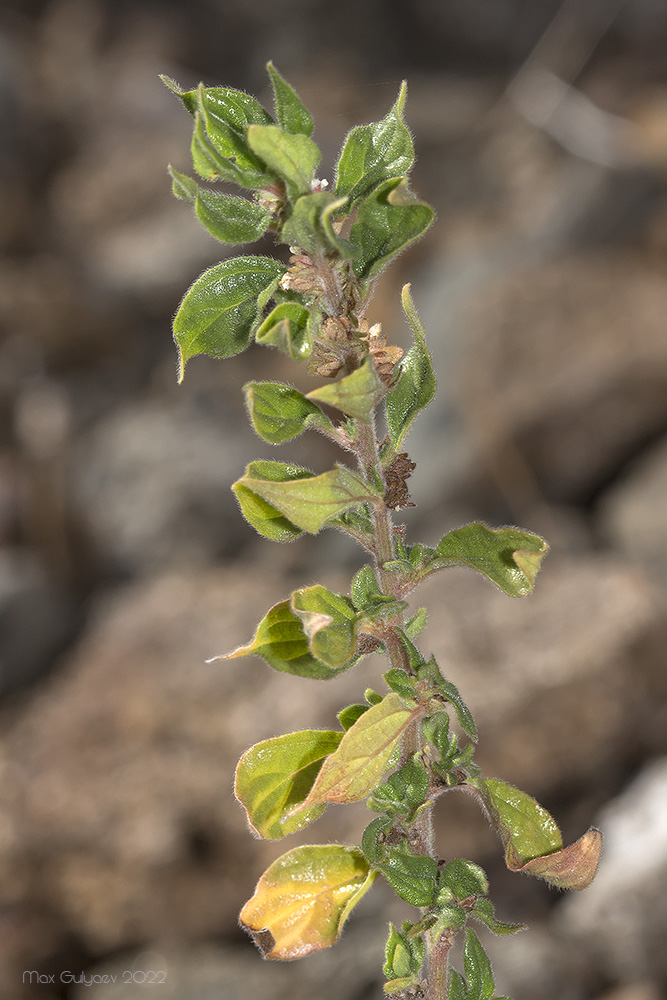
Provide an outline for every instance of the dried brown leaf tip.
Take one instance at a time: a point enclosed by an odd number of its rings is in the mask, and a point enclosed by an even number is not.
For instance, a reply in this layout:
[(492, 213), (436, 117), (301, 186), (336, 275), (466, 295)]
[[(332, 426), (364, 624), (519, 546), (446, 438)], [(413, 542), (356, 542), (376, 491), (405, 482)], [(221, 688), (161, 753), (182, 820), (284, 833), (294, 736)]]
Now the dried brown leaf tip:
[(410, 460), (406, 451), (397, 455), (386, 470), (385, 475), (386, 487), (384, 501), (387, 508), (397, 510), (403, 508), (416, 506), (411, 501), (406, 482), (416, 467), (415, 463)]

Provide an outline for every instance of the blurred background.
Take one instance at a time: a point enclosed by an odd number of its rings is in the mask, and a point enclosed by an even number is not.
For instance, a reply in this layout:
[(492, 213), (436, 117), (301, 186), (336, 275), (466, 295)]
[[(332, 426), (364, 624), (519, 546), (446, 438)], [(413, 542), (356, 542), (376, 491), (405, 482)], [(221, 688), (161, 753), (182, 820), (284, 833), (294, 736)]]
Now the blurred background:
[[(415, 508), (404, 513), (411, 539), (435, 544), (445, 531), (471, 520), (517, 524), (545, 535), (553, 548), (530, 600), (512, 601), (463, 569), (440, 575), (418, 594), (432, 612), (426, 641), (476, 713), (484, 768), (535, 795), (554, 813), (570, 841), (593, 823), (605, 832), (606, 848), (598, 879), (587, 892), (566, 895), (505, 871), (498, 846), (474, 804), (456, 795), (438, 803), (438, 844), (442, 857), (470, 856), (486, 867), (500, 918), (527, 921), (532, 929), (509, 940), (489, 941), (499, 991), (521, 1000), (656, 1000), (667, 995), (667, 617), (667, 7), (663, 0), (270, 0), (48, 0), (3, 0), (0, 23), (0, 994), (4, 999), (134, 1000), (159, 985), (161, 1000), (367, 998), (379, 996), (385, 923), (409, 917), (380, 886), (365, 898), (336, 949), (284, 967), (262, 962), (235, 920), (258, 875), (286, 846), (253, 841), (231, 793), (235, 761), (257, 739), (306, 726), (331, 726), (335, 711), (380, 676), (377, 658), (325, 685), (274, 674), (260, 661), (207, 665), (205, 659), (246, 641), (265, 610), (295, 587), (318, 581), (345, 591), (363, 555), (331, 532), (287, 547), (258, 540), (238, 514), (228, 487), (250, 459), (270, 455), (325, 469), (334, 457), (307, 436), (274, 453), (247, 428), (240, 386), (250, 377), (296, 378), (286, 359), (254, 349), (226, 364), (195, 358), (179, 388), (170, 325), (182, 293), (200, 272), (227, 254), (171, 196), (166, 164), (189, 172), (190, 118), (157, 77), (241, 87), (268, 101), (265, 63), (272, 58), (314, 114), (325, 177), (350, 126), (385, 116), (404, 77), (410, 82), (407, 115), (418, 153), (412, 187), (438, 209), (437, 225), (383, 278), (372, 306), (391, 340), (408, 343), (398, 292), (408, 279), (429, 335), (441, 391), (410, 440)], [(332, 808), (301, 841), (356, 840), (370, 817), (364, 807)]]

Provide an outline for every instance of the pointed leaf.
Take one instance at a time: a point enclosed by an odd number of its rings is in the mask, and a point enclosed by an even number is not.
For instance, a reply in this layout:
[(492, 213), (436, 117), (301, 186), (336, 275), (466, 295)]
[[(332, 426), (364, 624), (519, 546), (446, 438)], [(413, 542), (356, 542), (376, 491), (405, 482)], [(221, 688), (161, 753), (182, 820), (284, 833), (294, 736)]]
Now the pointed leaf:
[(468, 1000), (491, 1000), (495, 992), (495, 984), (490, 961), (474, 930), (467, 928), (464, 950), (464, 967), (468, 989)]
[(590, 885), (597, 871), (601, 854), (603, 837), (599, 830), (590, 828), (582, 837), (572, 844), (545, 857), (531, 859), (523, 864), (519, 863), (520, 859), (508, 850), (509, 866), (511, 870), (529, 873), (544, 879), (559, 888), (581, 890)]
[(367, 797), (373, 791), (387, 767), (394, 751), (400, 743), (407, 728), (422, 712), (421, 708), (406, 708), (397, 694), (390, 693), (361, 716), (358, 720), (344, 735), (339, 747), (326, 761), (304, 805), (308, 807), (316, 803), (329, 802), (355, 802)]
[(414, 150), (410, 133), (403, 121), (403, 113), (407, 92), (406, 84), (403, 83), (396, 102), (386, 117), (379, 122), (353, 128), (346, 139), (336, 169), (336, 181), (335, 194), (349, 197), (351, 204), (363, 197), (388, 178), (407, 175), (414, 161)]
[(288, 385), (272, 382), (248, 382), (243, 386), (250, 419), (256, 432), (265, 440), (274, 444), (282, 443), (299, 435), (309, 427), (331, 428), (331, 423), (318, 406), (308, 400), (302, 393)]
[(269, 167), (270, 171), (284, 181), (291, 201), (296, 201), (299, 196), (310, 193), (314, 173), (321, 160), (321, 152), (313, 141), (304, 134), (291, 134), (274, 125), (251, 125), (247, 131), (247, 141), (252, 151)]
[(267, 68), (273, 89), (276, 118), (280, 126), (286, 131), (292, 133), (300, 133), (310, 137), (313, 129), (313, 119), (290, 84), (279, 74), (273, 63), (269, 61)]
[(259, 327), (255, 335), (257, 343), (267, 346), (274, 346), (294, 360), (306, 360), (312, 354), (312, 341), (309, 322), (311, 314), (309, 310), (297, 302), (284, 302), (277, 305)]
[(303, 195), (296, 200), (291, 214), (284, 224), (281, 233), (281, 240), (291, 246), (297, 247), (314, 257), (333, 252), (339, 253), (346, 257), (350, 257), (353, 251), (350, 245), (338, 237), (333, 225), (333, 217), (348, 201), (344, 198), (339, 198), (327, 191), (317, 191)]
[(369, 281), (377, 277), (399, 253), (424, 234), (434, 220), (434, 212), (430, 205), (419, 201), (411, 195), (405, 181), (401, 178), (390, 178), (373, 190), (359, 205), (357, 219), (350, 232), (350, 244), (354, 251), (353, 270), (360, 279)]
[(450, 972), (448, 994), (448, 1000), (469, 1000), (464, 978), (455, 970), (451, 968)]
[(176, 197), (189, 201), (194, 205), (196, 217), (216, 239), (226, 243), (242, 243), (255, 241), (264, 234), (271, 220), (270, 214), (259, 204), (240, 197), (229, 196), (217, 191), (200, 188), (191, 178), (179, 173), (170, 166), (169, 170), (173, 180), (172, 190)]
[(415, 339), (413, 345), (398, 365), (400, 374), (396, 384), (387, 396), (386, 403), (387, 424), (394, 449), (398, 452), (417, 414), (431, 402), (436, 393), (436, 382), (430, 354), (426, 345), (423, 328), (419, 320), (409, 292), (410, 285), (404, 285), (402, 292), (402, 302), (404, 311), (412, 328)]
[(356, 613), (349, 599), (330, 591), (321, 585), (316, 585), (294, 591), (291, 596), (291, 609), (301, 619), (304, 631), (309, 641), (311, 651), (316, 658), (333, 668), (340, 668), (354, 657), (356, 646)]
[(500, 836), (505, 849), (505, 861), (510, 870), (533, 874), (561, 888), (584, 889), (590, 884), (598, 867), (602, 846), (602, 836), (598, 830), (591, 829), (573, 844), (563, 848), (561, 834), (552, 816), (529, 795), (497, 779), (480, 779), (468, 781), (480, 794), (487, 811)]
[(160, 75), (159, 77), (163, 84), (177, 96), (180, 98), (186, 109), (192, 115), (196, 114), (197, 106), (197, 90), (183, 91), (178, 83), (171, 78), (165, 75)]
[[(304, 532), (277, 509), (255, 492), (244, 485), (243, 480), (239, 480), (231, 486), (244, 517), (259, 534), (274, 541), (284, 542), (294, 540)], [(295, 480), (300, 482), (305, 478), (313, 475), (310, 471), (301, 467), (265, 460), (250, 462), (245, 471), (253, 480), (258, 478), (280, 482)]]
[(262, 741), (245, 752), (238, 762), (235, 779), (235, 795), (245, 809), (251, 826), (261, 836), (268, 839), (278, 839), (301, 829), (321, 815), (325, 807), (320, 805), (288, 817), (287, 813), (304, 801), (313, 784), (325, 758), (338, 747), (344, 733), (328, 730), (304, 730)]
[(338, 940), (344, 923), (352, 909), (361, 899), (375, 878), (361, 852), (353, 847), (332, 844), (298, 847), (277, 859), (260, 878), (253, 896), (243, 908), (240, 915), (241, 926), (251, 935), (265, 958), (285, 960), (299, 958), (332, 945)]
[(367, 422), (371, 420), (373, 410), (384, 394), (385, 389), (376, 372), (372, 359), (368, 356), (361, 366), (348, 375), (335, 382), (323, 386), (308, 393), (308, 398), (335, 407), (347, 415)]
[(252, 642), (229, 653), (214, 657), (211, 661), (233, 659), (254, 654), (260, 656), (275, 670), (313, 679), (329, 679), (341, 672), (317, 660), (311, 653), (308, 640), (304, 632), (300, 618), (293, 613), (288, 601), (282, 601), (272, 607), (258, 625)]
[(213, 144), (207, 133), (204, 115), (197, 111), (195, 115), (193, 134), (190, 148), (194, 170), (202, 177), (209, 180), (223, 180), (243, 186), (244, 174), (236, 165), (235, 160), (223, 156)]
[(268, 186), (275, 181), (276, 173), (266, 166), (266, 161), (252, 150), (247, 133), (252, 128), (276, 127), (271, 125), (272, 119), (256, 100), (250, 94), (231, 88), (207, 88), (200, 84), (198, 91), (198, 108), (207, 139), (218, 155), (230, 163), (237, 176), (237, 182), (247, 188), (256, 189)]
[(431, 559), (426, 564), (428, 573), (457, 564), (470, 566), (484, 575), (509, 596), (518, 597), (527, 595), (532, 591), (541, 560), (547, 554), (549, 547), (545, 540), (539, 536), (511, 527), (492, 529), (481, 523), (474, 523), (445, 535), (436, 548)]
[(490, 900), (482, 898), (478, 898), (475, 902), (474, 906), (470, 912), (470, 915), (481, 922), (496, 935), (508, 935), (526, 929), (526, 925), (517, 923), (509, 923), (498, 920), (494, 915), (494, 907)]
[(258, 312), (258, 296), (284, 272), (284, 265), (272, 258), (248, 256), (226, 260), (208, 270), (198, 278), (186, 293), (175, 317), (173, 327), (180, 358), (179, 382), (182, 381), (185, 364), (193, 356), (203, 353), (215, 358), (230, 357), (243, 351), (249, 344)]
[[(232, 487), (238, 495), (237, 488), (242, 487), (259, 496), (287, 518), (296, 527), (313, 534), (317, 533), (330, 518), (350, 507), (377, 499), (378, 494), (357, 475), (345, 466), (337, 465), (334, 469), (320, 475), (277, 481), (258, 474), (258, 463), (250, 463), (244, 476)], [(261, 463), (265, 465), (277, 465), (281, 463)]]

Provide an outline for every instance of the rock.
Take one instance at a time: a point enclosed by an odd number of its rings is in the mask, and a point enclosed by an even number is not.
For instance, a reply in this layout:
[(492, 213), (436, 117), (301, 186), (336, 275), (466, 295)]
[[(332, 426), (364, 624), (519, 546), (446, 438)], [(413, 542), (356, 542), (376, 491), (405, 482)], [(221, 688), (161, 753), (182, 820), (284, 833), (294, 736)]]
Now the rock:
[(605, 493), (598, 507), (600, 530), (609, 545), (627, 554), (629, 558), (647, 566), (663, 584), (667, 584), (667, 505), (664, 500), (667, 495), (667, 441), (663, 440), (629, 467), (624, 476)]
[(667, 883), (667, 757), (662, 757), (647, 764), (620, 796), (606, 806), (595, 822), (605, 835), (605, 847), (599, 871), (592, 885), (583, 893), (569, 896), (560, 906), (560, 927), (577, 946), (586, 948), (607, 976), (613, 976), (625, 984), (634, 984), (639, 969), (642, 976), (663, 983), (667, 977), (667, 957), (664, 947), (667, 930), (667, 905), (664, 888)]

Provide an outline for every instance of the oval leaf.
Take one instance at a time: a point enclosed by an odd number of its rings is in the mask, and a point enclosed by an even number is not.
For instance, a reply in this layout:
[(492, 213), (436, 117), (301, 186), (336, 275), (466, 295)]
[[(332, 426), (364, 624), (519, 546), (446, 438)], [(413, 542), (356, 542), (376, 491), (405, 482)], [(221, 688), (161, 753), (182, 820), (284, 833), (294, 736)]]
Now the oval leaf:
[(350, 601), (341, 595), (333, 593), (321, 585), (316, 585), (294, 591), (291, 596), (291, 609), (301, 620), (313, 655), (332, 668), (340, 668), (353, 658), (357, 646), (356, 629), (357, 616)]
[(280, 277), (285, 266), (271, 257), (241, 256), (223, 262), (206, 271), (197, 279), (186, 293), (175, 317), (173, 327), (180, 358), (179, 381), (182, 381), (185, 364), (193, 355), (204, 354), (217, 358), (229, 357), (241, 352), (248, 346), (258, 314), (258, 296)]
[(320, 816), (326, 806), (318, 805), (287, 818), (286, 813), (304, 801), (326, 757), (338, 747), (343, 735), (341, 731), (321, 730), (304, 730), (262, 741), (245, 752), (238, 762), (235, 779), (235, 795), (246, 811), (250, 824), (257, 833), (266, 839), (278, 839), (301, 829)]
[(241, 926), (251, 935), (265, 958), (285, 960), (298, 958), (333, 945), (338, 939), (348, 915), (370, 887), (375, 877), (362, 853), (356, 848), (333, 844), (298, 847), (277, 859), (260, 878), (253, 896), (243, 908), (240, 915)]
[(369, 281), (377, 277), (400, 252), (423, 235), (433, 222), (434, 212), (429, 204), (418, 201), (410, 192), (403, 178), (390, 178), (373, 190), (359, 206), (357, 220), (350, 230), (350, 243), (354, 253), (353, 270), (360, 279)]
[(243, 243), (255, 241), (263, 235), (272, 219), (269, 212), (258, 203), (249, 201), (244, 198), (227, 195), (220, 192), (201, 188), (190, 178), (179, 173), (170, 166), (169, 170), (173, 181), (172, 190), (176, 197), (190, 201), (194, 206), (196, 216), (209, 233), (219, 240), (226, 243)]
[[(313, 534), (317, 533), (329, 519), (350, 507), (378, 499), (379, 493), (371, 491), (371, 487), (345, 466), (338, 465), (332, 470), (317, 476), (280, 480), (264, 478), (259, 472), (260, 463), (255, 462), (247, 467), (245, 475), (232, 487), (238, 495), (237, 488), (241, 487), (260, 497), (283, 515), (296, 527)], [(261, 465), (278, 465), (282, 463), (265, 463)]]
[(400, 743), (407, 728), (422, 712), (421, 708), (406, 708), (397, 694), (390, 693), (361, 716), (344, 735), (339, 747), (325, 762), (312, 789), (304, 803), (306, 807), (319, 803), (332, 802), (348, 803), (358, 801), (369, 796), (379, 782), (395, 750)]
[[(232, 485), (232, 489), (239, 503), (243, 516), (258, 533), (272, 540), (281, 542), (292, 541), (304, 532), (278, 510), (255, 492), (245, 486), (242, 479)], [(265, 460), (250, 462), (245, 471), (252, 479), (274, 480), (280, 482), (291, 480), (301, 481), (305, 478), (313, 475), (310, 471), (301, 467)]]
[(253, 152), (277, 175), (284, 181), (291, 201), (295, 201), (299, 196), (310, 193), (313, 175), (321, 160), (321, 153), (316, 144), (305, 134), (292, 134), (275, 125), (251, 125), (247, 131), (247, 141)]
[(332, 428), (331, 423), (316, 404), (309, 401), (302, 393), (286, 384), (270, 382), (248, 382), (243, 387), (249, 414), (253, 427), (260, 437), (273, 444), (282, 443), (299, 435), (309, 427)]
[(387, 426), (394, 449), (398, 452), (417, 414), (427, 406), (435, 396), (436, 384), (430, 353), (426, 344), (423, 327), (418, 317), (409, 291), (410, 285), (404, 285), (402, 292), (403, 309), (414, 333), (414, 344), (400, 362), (398, 380), (386, 399)]
[(505, 593), (514, 597), (525, 596), (531, 592), (542, 560), (549, 550), (547, 542), (539, 536), (510, 527), (491, 529), (481, 523), (474, 523), (445, 535), (426, 564), (428, 572), (457, 564), (470, 566), (488, 578)]
[(310, 317), (310, 311), (297, 302), (283, 302), (274, 308), (259, 327), (255, 335), (256, 343), (277, 348), (283, 353), (295, 360), (304, 360), (310, 357), (312, 350), (312, 343)]
[[(303, 629), (301, 620), (292, 611), (288, 601), (282, 601), (272, 607), (258, 625), (252, 642), (229, 653), (214, 657), (211, 661), (232, 659), (254, 654), (261, 656), (271, 667), (279, 671), (316, 679), (330, 679), (342, 671), (330, 667), (316, 659), (311, 653), (309, 643)], [(345, 666), (352, 666), (352, 661)]]

